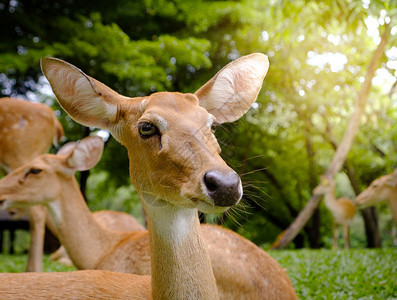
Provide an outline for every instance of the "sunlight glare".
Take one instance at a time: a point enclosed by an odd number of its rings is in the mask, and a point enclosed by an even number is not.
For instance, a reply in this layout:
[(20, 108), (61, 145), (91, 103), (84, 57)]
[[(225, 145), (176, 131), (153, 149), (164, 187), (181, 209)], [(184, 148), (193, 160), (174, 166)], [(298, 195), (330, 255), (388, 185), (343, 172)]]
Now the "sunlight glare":
[(262, 31), (261, 35), (263, 40), (266, 41), (270, 40), (269, 39), (269, 35), (267, 31)]
[(308, 55), (307, 63), (310, 65), (320, 67), (318, 68), (324, 69), (326, 65), (330, 66), (332, 72), (338, 72), (343, 70), (344, 69), (344, 65), (348, 62), (346, 55), (345, 55), (341, 53), (334, 53), (328, 52), (321, 54), (316, 53), (312, 51), (309, 51), (307, 57)]

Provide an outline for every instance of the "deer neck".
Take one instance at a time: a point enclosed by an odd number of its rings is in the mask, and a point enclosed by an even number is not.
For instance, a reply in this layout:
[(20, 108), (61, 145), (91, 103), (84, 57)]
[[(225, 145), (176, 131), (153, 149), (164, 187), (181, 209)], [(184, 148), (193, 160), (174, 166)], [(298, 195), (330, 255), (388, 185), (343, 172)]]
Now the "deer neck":
[(209, 256), (204, 246), (201, 234), (199, 221), (196, 209), (190, 209), (178, 207), (163, 201), (157, 201), (155, 206), (149, 205), (143, 201), (146, 212), (148, 216), (148, 225), (150, 242), (151, 256), (152, 291), (153, 299), (218, 299), (217, 288)]
[(331, 189), (327, 191), (324, 196), (324, 200), (327, 207), (331, 210), (336, 207), (338, 206), (338, 202), (336, 198), (335, 199), (335, 194), (334, 189)]
[(68, 254), (78, 269), (95, 269), (97, 265), (123, 238), (125, 234), (109, 231), (102, 227), (93, 217), (82, 196), (75, 178), (73, 177), (65, 181), (59, 198), (49, 202), (47, 206), (60, 241), (64, 246)]

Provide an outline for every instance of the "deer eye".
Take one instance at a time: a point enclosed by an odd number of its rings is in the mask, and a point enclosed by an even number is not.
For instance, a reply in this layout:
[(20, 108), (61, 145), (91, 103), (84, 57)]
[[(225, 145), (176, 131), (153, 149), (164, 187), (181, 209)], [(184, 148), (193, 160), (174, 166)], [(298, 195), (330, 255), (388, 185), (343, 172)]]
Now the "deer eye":
[(211, 129), (212, 133), (215, 133), (216, 129), (219, 125), (219, 123), (217, 122), (213, 122), (211, 126)]
[(40, 174), (38, 173), (42, 172), (42, 169), (33, 168), (29, 170), (28, 174)]
[(147, 138), (154, 135), (159, 133), (158, 128), (154, 125), (151, 123), (147, 122), (143, 122), (138, 125), (138, 129), (139, 133), (142, 138)]
[(34, 168), (32, 168), (28, 170), (21, 181), (19, 182), (23, 183), (27, 178), (29, 174), (38, 174), (43, 171), (41, 170), (43, 169)]

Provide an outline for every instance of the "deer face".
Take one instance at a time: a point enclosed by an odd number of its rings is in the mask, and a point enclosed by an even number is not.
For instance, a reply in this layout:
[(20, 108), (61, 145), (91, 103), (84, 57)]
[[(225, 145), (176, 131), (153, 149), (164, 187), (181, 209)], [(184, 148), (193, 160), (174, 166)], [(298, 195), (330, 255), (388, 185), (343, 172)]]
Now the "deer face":
[(116, 131), (122, 133), (117, 137), (128, 150), (130, 165), (130, 179), (138, 191), (154, 201), (162, 201), (166, 200), (176, 205), (190, 208), (198, 207), (202, 210), (206, 211), (217, 206), (222, 210), (226, 207), (236, 204), (241, 198), (242, 194), (241, 182), (238, 176), (223, 160), (220, 156), (220, 148), (213, 133), (216, 122), (214, 117), (205, 109), (199, 106), (198, 98), (191, 94), (169, 93), (157, 93), (141, 100), (139, 105), (140, 113), (128, 113), (128, 106), (119, 108), (126, 112), (122, 114), (126, 117), (123, 126)]
[(266, 56), (258, 53), (238, 59), (224, 68), (194, 94), (186, 94), (162, 92), (143, 98), (129, 98), (121, 96), (103, 84), (88, 76), (74, 66), (57, 59), (42, 59), (42, 68), (54, 91), (62, 107), (78, 122), (87, 126), (94, 126), (109, 130), (128, 150), (130, 163), (130, 179), (147, 204), (160, 206), (168, 202), (176, 206), (199, 209), (206, 212), (217, 212), (222, 211), (235, 204), (241, 199), (242, 193), (241, 181), (237, 174), (229, 168), (219, 155), (220, 149), (211, 129), (216, 122), (220, 123), (233, 121), (241, 117), (250, 107), (255, 100), (267, 71), (268, 63)]
[(24, 208), (31, 205), (41, 204), (45, 204), (55, 198), (60, 189), (59, 185), (52, 179), (57, 176), (56, 172), (51, 168), (48, 167), (51, 165), (51, 155), (44, 155), (35, 159), (31, 162), (16, 169), (0, 180), (0, 199), (1, 209), (14, 208)]

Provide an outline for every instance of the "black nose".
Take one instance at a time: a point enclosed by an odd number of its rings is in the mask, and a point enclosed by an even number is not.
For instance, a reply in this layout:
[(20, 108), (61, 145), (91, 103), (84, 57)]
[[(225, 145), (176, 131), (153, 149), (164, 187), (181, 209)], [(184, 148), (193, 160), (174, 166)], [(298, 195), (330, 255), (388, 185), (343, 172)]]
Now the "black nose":
[(217, 171), (208, 171), (204, 176), (204, 181), (208, 194), (214, 202), (215, 206), (228, 207), (234, 205), (238, 203), (242, 196), (242, 191), (240, 178), (235, 172), (231, 172), (225, 175)]

